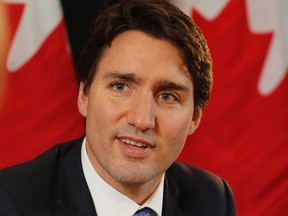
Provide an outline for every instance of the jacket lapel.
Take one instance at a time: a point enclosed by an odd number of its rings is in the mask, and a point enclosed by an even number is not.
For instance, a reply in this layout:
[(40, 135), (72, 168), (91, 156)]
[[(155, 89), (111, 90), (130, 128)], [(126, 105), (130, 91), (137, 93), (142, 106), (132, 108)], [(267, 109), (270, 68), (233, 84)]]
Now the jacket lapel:
[(164, 187), (163, 206), (162, 215), (167, 216), (195, 216), (191, 211), (187, 212), (186, 210), (181, 207), (183, 203), (180, 202), (179, 197), (180, 190), (176, 180), (170, 175), (166, 172), (165, 182)]
[(57, 193), (57, 202), (60, 207), (69, 215), (80, 216), (97, 216), (96, 212), (92, 198), (87, 184), (84, 175), (82, 167), (81, 158), (81, 149), (82, 139), (81, 139), (59, 148), (59, 173)]

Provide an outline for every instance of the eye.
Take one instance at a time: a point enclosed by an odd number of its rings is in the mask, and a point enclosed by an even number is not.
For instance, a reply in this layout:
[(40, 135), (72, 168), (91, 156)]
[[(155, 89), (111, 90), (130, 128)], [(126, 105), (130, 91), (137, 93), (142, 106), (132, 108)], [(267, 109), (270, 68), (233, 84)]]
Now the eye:
[(115, 83), (113, 83), (112, 86), (115, 91), (120, 92), (124, 91), (128, 88), (126, 84), (119, 82)]
[(160, 100), (162, 100), (166, 102), (175, 102), (179, 101), (177, 97), (178, 96), (173, 95), (175, 94), (167, 93), (161, 93), (159, 96)]

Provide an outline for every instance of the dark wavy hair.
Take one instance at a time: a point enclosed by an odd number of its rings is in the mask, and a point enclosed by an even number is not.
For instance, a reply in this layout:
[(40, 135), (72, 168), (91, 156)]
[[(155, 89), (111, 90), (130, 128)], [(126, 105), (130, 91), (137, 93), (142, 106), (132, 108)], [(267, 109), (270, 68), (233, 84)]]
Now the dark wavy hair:
[(100, 13), (96, 20), (94, 29), (86, 46), (82, 54), (77, 72), (78, 81), (84, 83), (84, 93), (87, 94), (96, 72), (97, 67), (105, 49), (110, 46), (114, 38), (118, 35), (129, 30), (136, 30), (141, 31), (155, 38), (169, 41), (178, 48), (187, 67), (190, 73), (194, 87), (194, 97), (195, 109), (204, 109), (209, 99), (212, 86), (212, 63), (208, 47), (205, 39), (201, 31), (190, 18), (175, 6), (163, 0), (126, 0), (119, 3), (110, 5)]

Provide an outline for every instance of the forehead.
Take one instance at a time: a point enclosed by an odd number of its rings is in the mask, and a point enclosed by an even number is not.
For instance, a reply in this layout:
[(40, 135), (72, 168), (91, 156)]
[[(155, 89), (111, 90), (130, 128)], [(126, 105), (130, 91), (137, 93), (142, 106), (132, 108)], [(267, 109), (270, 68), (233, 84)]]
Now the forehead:
[(128, 73), (136, 73), (137, 76), (142, 78), (149, 77), (171, 79), (181, 80), (192, 84), (192, 80), (178, 48), (168, 41), (166, 40), (158, 39), (140, 31), (126, 31), (126, 32), (119, 34), (112, 42), (110, 47), (106, 48), (100, 61), (97, 69), (96, 76), (105, 73), (118, 71)]

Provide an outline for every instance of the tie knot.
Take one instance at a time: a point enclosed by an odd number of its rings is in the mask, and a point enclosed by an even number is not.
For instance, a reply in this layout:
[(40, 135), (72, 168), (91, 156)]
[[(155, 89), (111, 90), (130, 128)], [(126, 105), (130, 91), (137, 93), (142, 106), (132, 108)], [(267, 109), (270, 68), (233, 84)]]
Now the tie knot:
[(144, 208), (139, 210), (132, 216), (152, 216), (153, 215), (152, 211), (153, 212), (150, 208), (146, 207)]

